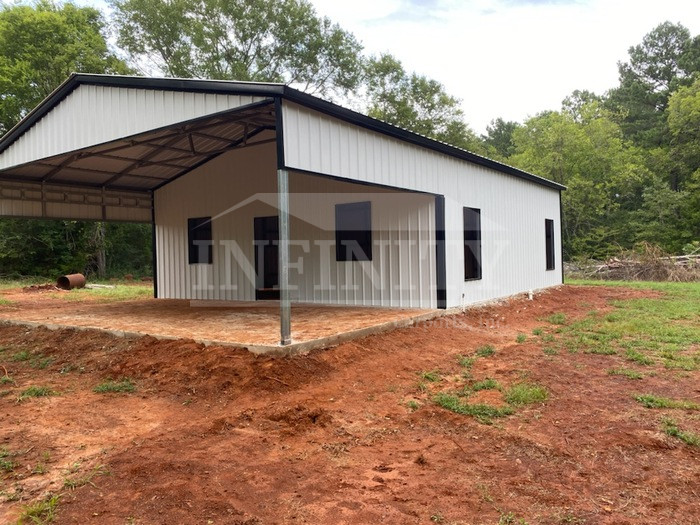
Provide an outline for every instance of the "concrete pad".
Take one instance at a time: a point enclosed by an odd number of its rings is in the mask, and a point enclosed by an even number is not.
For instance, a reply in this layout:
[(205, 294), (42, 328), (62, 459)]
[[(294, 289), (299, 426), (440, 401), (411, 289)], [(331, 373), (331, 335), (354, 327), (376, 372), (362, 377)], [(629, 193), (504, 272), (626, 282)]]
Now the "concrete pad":
[(139, 337), (148, 335), (161, 339), (191, 339), (207, 345), (220, 345), (244, 348), (256, 354), (287, 355), (305, 353), (311, 350), (336, 345), (346, 341), (407, 326), (445, 314), (445, 310), (402, 309), (371, 307), (349, 307), (330, 305), (306, 305), (296, 304), (292, 306), (292, 345), (279, 346), (279, 304), (275, 301), (246, 302), (198, 301), (151, 299), (108, 303), (86, 302), (73, 302), (47, 297), (44, 301), (35, 299), (26, 303), (20, 302), (9, 308), (0, 308), (0, 322), (30, 326), (41, 326), (51, 329), (65, 328), (83, 330), (98, 330), (122, 337)]

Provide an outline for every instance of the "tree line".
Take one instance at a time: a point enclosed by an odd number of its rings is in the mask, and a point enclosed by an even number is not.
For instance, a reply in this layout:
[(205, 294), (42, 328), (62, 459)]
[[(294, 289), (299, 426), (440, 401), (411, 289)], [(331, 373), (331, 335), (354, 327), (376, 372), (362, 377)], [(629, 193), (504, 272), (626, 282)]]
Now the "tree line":
[[(305, 91), (351, 107), (381, 120), (532, 172), (568, 186), (563, 195), (565, 258), (605, 257), (643, 242), (655, 243), (668, 252), (677, 253), (700, 248), (700, 38), (681, 25), (663, 22), (629, 50), (628, 60), (619, 63), (619, 85), (600, 95), (579, 89), (566, 97), (558, 111), (544, 111), (521, 123), (495, 118), (480, 136), (469, 127), (459, 99), (449, 94), (440, 82), (404, 68), (400, 60), (391, 54), (367, 55), (356, 37), (329, 19), (318, 15), (308, 0), (112, 0), (110, 18), (95, 8), (41, 1), (0, 8), (0, 136), (6, 132), (73, 72), (159, 75), (193, 78), (285, 82)], [(104, 275), (151, 273), (151, 226), (0, 218), (0, 274), (16, 273), (42, 275), (79, 271)]]

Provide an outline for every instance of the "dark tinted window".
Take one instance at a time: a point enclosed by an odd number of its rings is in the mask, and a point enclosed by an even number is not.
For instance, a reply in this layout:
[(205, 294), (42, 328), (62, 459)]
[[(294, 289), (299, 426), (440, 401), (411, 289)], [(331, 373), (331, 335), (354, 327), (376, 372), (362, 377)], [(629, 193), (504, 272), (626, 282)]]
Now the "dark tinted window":
[(203, 217), (199, 218), (188, 218), (188, 240), (189, 264), (195, 264), (199, 263), (212, 264), (213, 260), (212, 238), (211, 217)]
[(336, 261), (368, 261), (372, 259), (371, 202), (359, 202), (358, 203), (338, 204), (335, 208), (336, 242)]
[(480, 209), (471, 208), (465, 207), (463, 211), (464, 217), (464, 270), (465, 280), (481, 279), (482, 275), (481, 266), (481, 238)]
[(545, 219), (545, 230), (546, 252), (546, 269), (551, 270), (555, 269), (554, 242), (554, 221), (550, 219)]

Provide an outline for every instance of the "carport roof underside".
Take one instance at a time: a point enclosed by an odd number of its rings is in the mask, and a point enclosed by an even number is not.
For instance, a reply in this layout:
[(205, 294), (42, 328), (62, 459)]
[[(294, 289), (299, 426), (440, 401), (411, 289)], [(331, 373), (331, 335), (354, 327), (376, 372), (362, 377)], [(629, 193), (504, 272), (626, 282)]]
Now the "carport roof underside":
[(275, 129), (274, 103), (271, 99), (173, 124), (149, 131), (0, 170), (0, 180), (11, 182), (24, 182), (74, 186), (119, 191), (141, 192), (154, 190), (221, 154), (236, 148), (251, 146), (274, 141), (274, 137), (265, 136), (263, 132)]

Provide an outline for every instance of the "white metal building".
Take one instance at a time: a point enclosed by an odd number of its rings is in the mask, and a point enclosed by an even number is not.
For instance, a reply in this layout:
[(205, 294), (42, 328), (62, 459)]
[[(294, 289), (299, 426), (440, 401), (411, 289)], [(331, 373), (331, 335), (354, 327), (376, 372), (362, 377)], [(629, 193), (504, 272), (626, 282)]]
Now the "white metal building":
[(562, 283), (560, 184), (384, 123), (279, 84), (250, 83), (74, 74), (0, 140), (0, 216), (147, 222), (154, 223), (155, 285), (156, 297), (250, 301), (280, 298), (282, 343), (289, 341), (289, 302), (447, 309)]

